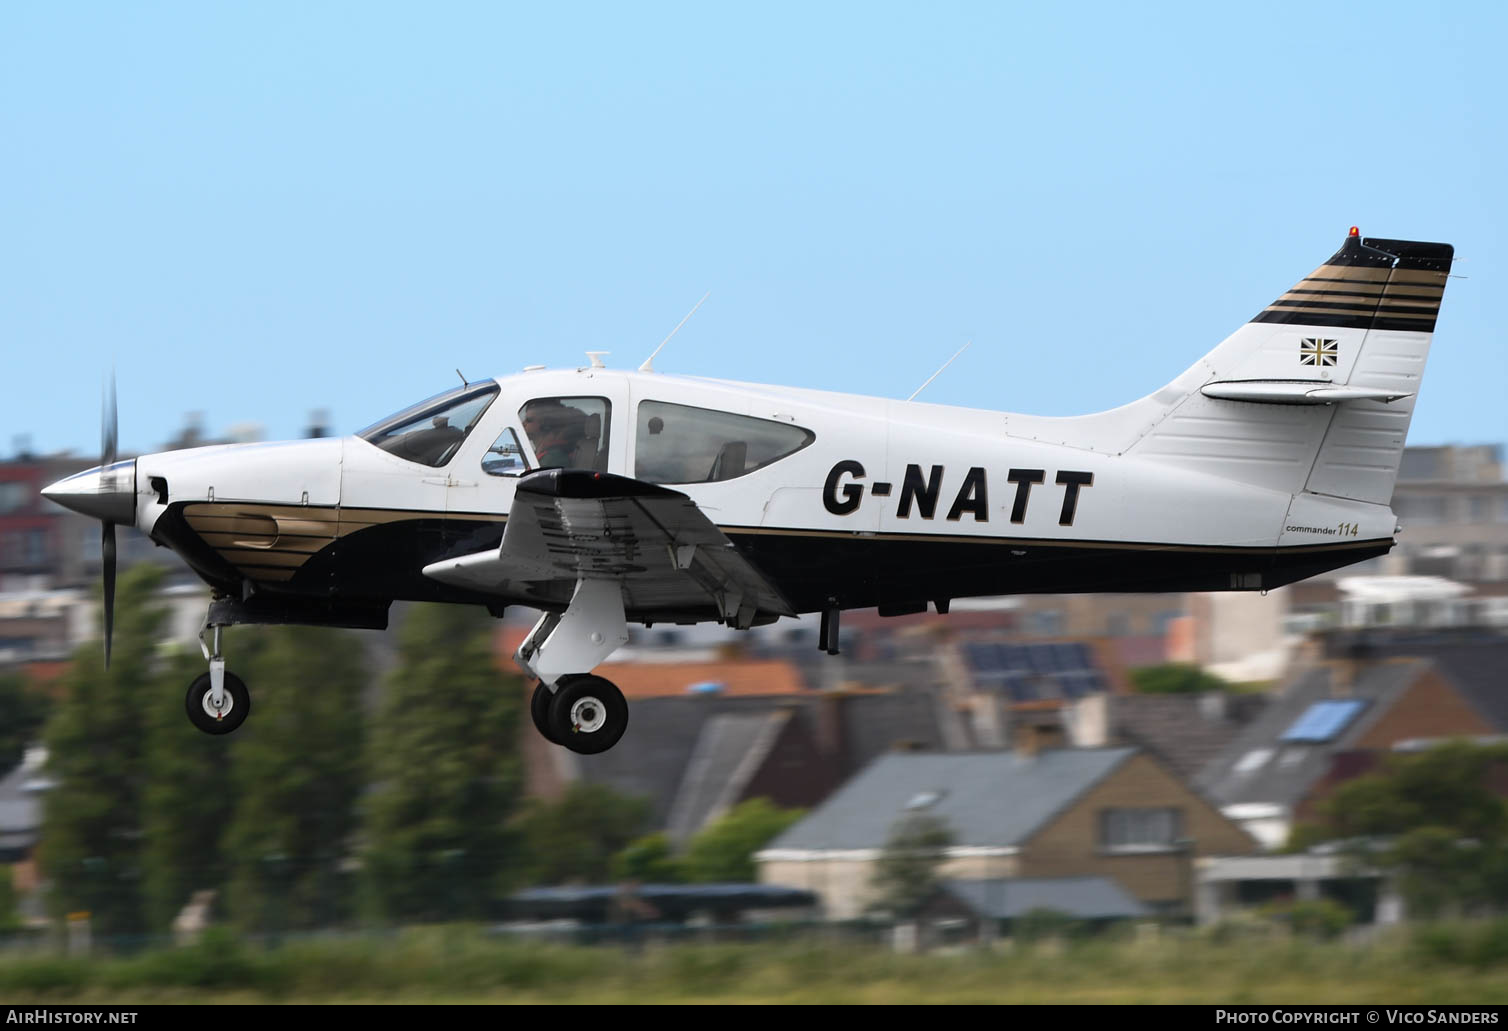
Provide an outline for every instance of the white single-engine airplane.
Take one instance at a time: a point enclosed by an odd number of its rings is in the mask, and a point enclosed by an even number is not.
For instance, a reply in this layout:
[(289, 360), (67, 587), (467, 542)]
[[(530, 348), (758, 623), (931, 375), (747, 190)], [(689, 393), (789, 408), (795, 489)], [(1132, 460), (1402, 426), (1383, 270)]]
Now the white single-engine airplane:
[(627, 622), (719, 622), (742, 629), (802, 613), (822, 612), (821, 648), (836, 654), (841, 610), (876, 606), (883, 615), (947, 609), (952, 598), (1020, 593), (1264, 590), (1388, 552), (1398, 527), (1389, 502), (1454, 250), (1445, 244), (1362, 238), (1353, 227), (1339, 252), (1161, 390), (1112, 411), (1062, 419), (692, 378), (605, 369), (597, 358), (573, 371), (534, 370), (441, 393), (347, 438), (208, 447), (115, 461), (112, 398), (102, 466), (50, 485), (44, 496), (104, 522), (106, 653), (113, 605), (115, 524), (134, 525), (177, 553), (214, 589), (201, 637), (209, 668), (188, 690), (187, 715), (205, 733), (230, 733), (247, 717), (248, 689), (224, 667), (220, 629), (234, 624), (291, 623), (381, 629), (396, 598), (543, 610), (515, 658), (537, 680), (531, 714), (544, 737), (581, 754), (607, 750), (624, 734), (629, 711), (620, 690), (591, 671), (627, 639)]

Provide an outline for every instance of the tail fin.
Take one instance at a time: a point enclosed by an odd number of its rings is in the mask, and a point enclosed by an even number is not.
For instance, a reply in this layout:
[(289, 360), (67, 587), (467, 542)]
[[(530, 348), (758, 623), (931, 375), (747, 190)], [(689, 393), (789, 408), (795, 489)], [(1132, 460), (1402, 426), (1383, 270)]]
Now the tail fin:
[(1253, 318), (1167, 387), (1138, 403), (1102, 416), (1141, 431), (1124, 452), (1290, 493), (1306, 491), (1379, 504), (1389, 503), (1453, 255), (1451, 245), (1361, 237), (1354, 227), (1338, 253)]

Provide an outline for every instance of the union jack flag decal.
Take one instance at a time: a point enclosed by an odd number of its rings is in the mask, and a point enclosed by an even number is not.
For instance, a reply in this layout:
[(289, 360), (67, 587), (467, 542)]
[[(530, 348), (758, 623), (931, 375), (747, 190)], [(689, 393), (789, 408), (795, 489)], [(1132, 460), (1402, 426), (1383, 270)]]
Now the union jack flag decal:
[(1313, 366), (1336, 366), (1338, 357), (1338, 343), (1335, 339), (1303, 338), (1301, 342), (1300, 355), (1301, 364)]

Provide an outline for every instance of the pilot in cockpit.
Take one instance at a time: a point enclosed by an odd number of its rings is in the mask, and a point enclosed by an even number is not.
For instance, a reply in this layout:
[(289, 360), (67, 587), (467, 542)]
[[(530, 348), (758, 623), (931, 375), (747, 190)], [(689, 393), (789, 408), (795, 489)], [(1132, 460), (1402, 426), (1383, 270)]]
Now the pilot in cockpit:
[(569, 467), (575, 464), (574, 455), (585, 435), (586, 416), (580, 410), (553, 400), (531, 402), (525, 409), (523, 425), (533, 447), (540, 467)]

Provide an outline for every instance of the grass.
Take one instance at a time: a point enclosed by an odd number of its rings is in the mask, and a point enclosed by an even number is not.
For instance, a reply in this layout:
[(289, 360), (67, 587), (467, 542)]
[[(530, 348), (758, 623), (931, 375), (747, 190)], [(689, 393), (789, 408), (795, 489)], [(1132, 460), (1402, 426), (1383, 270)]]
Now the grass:
[(649, 945), (639, 949), (554, 945), (488, 939), (475, 928), (418, 929), (393, 936), (302, 942), (266, 950), (222, 936), (196, 947), (150, 951), (133, 956), (72, 958), (46, 954), (0, 956), (0, 996), (12, 1003), (437, 1002), (506, 1003), (837, 1003), (884, 1005), (914, 1003), (1327, 1003), (1500, 1004), (1508, 1002), (1508, 923), (1426, 928), (1362, 946), (1271, 938), (1166, 937), (1146, 942), (1098, 939), (1075, 943), (901, 955), (879, 947), (829, 943), (817, 936), (775, 944)]

